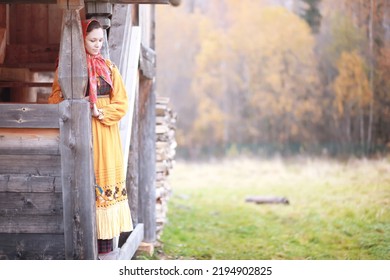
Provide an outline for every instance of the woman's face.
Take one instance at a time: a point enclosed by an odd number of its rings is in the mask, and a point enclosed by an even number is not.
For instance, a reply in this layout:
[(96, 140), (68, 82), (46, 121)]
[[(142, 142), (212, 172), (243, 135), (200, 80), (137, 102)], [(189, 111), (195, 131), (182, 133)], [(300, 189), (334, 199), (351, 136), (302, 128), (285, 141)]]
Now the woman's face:
[(88, 53), (92, 55), (96, 55), (100, 53), (100, 50), (102, 47), (103, 42), (104, 38), (103, 33), (103, 29), (101, 28), (97, 28), (99, 29), (94, 29), (90, 32), (87, 35), (85, 39), (85, 47)]

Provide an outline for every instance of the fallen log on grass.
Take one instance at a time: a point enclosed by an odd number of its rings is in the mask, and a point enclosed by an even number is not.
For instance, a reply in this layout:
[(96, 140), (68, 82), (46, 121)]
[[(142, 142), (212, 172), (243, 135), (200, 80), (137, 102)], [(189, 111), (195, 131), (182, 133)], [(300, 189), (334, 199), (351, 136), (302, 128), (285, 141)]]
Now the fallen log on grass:
[(284, 197), (268, 196), (250, 196), (252, 197), (248, 197), (244, 200), (247, 202), (251, 202), (257, 204), (289, 204), (289, 200), (288, 199)]

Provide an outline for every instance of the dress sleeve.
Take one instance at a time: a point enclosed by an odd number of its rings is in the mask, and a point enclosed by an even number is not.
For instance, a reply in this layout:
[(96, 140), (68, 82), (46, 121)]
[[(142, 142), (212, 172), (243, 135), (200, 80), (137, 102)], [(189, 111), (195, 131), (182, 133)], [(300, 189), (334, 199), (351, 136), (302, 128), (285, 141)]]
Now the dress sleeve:
[(58, 67), (55, 72), (54, 77), (52, 88), (52, 91), (48, 99), (48, 103), (51, 104), (57, 104), (64, 100), (62, 94), (59, 82), (58, 81)]
[(103, 111), (104, 117), (101, 121), (102, 124), (109, 126), (115, 124), (120, 121), (121, 118), (127, 113), (128, 109), (128, 99), (125, 87), (122, 78), (118, 69), (116, 66), (112, 65), (112, 77), (113, 89), (111, 93), (110, 103), (100, 108)]

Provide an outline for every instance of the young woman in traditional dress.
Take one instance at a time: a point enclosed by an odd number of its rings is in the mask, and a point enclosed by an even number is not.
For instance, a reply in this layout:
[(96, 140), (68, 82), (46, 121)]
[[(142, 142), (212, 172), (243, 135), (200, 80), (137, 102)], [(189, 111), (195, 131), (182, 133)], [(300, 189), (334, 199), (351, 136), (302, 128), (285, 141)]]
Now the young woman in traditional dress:
[[(98, 247), (98, 254), (107, 253), (113, 250), (113, 238), (119, 236), (121, 232), (129, 232), (133, 229), (128, 201), (124, 173), (122, 148), (119, 130), (119, 121), (126, 113), (128, 109), (128, 101), (126, 91), (120, 74), (116, 66), (110, 61), (102, 57), (100, 53), (103, 44), (104, 36), (103, 29), (97, 20), (86, 20), (82, 24), (88, 69), (88, 83), (86, 93), (86, 99), (91, 103), (94, 167), (96, 179), (96, 216)], [(51, 94), (48, 100), (49, 103), (60, 103), (63, 99), (58, 79), (58, 71), (56, 71)]]

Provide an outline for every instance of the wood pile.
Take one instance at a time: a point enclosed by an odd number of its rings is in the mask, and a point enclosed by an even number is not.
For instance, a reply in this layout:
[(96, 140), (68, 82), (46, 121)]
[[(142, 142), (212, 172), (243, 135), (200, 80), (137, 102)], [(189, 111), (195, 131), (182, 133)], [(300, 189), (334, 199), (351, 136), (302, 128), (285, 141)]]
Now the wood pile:
[(156, 231), (157, 239), (160, 239), (164, 226), (167, 221), (168, 201), (171, 194), (171, 187), (168, 180), (170, 171), (174, 166), (177, 142), (176, 143), (175, 136), (177, 114), (169, 107), (169, 98), (165, 97), (157, 97), (156, 100)]

